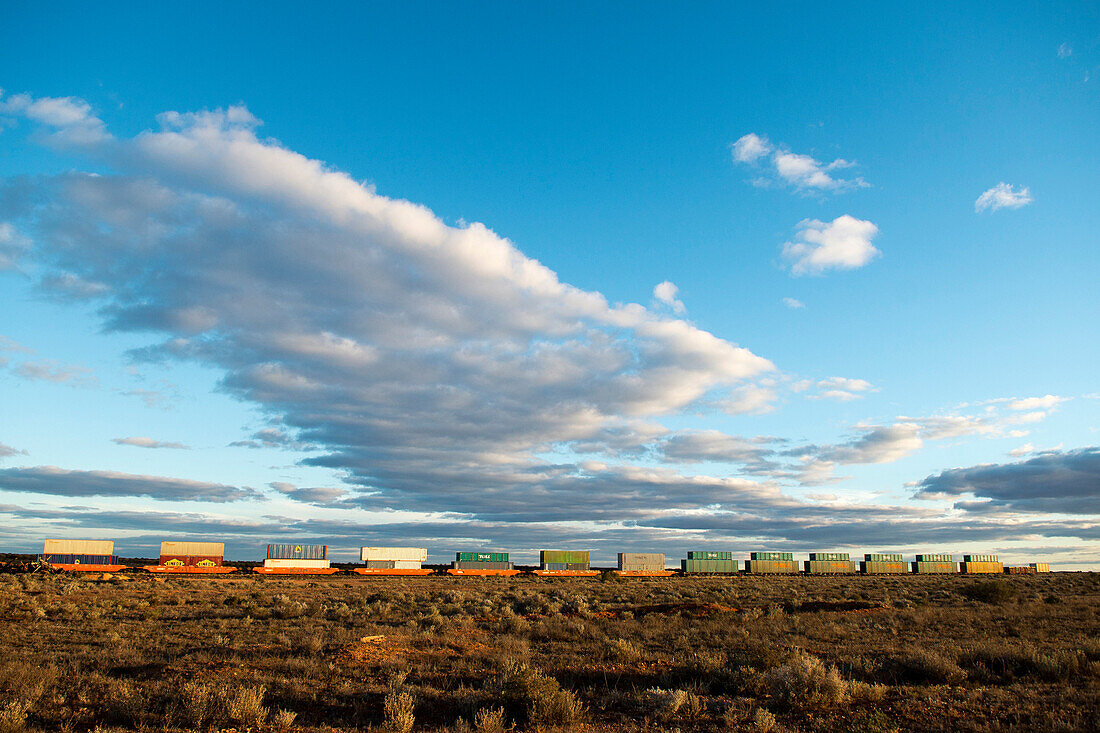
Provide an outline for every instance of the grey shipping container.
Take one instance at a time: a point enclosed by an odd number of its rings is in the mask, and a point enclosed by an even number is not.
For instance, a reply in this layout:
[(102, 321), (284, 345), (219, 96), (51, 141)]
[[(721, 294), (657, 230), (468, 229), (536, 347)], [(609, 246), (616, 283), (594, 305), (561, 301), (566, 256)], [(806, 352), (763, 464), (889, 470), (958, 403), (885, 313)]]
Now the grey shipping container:
[(665, 555), (662, 553), (618, 553), (618, 569), (626, 571), (661, 571), (665, 569)]
[(898, 562), (902, 562), (903, 558), (902, 554), (892, 553), (866, 553), (864, 559), (865, 561), (870, 562), (885, 563)]
[(327, 545), (294, 544), (267, 544), (267, 559), (299, 559), (320, 560), (327, 559)]
[(395, 569), (395, 561), (391, 560), (386, 561), (378, 560), (369, 560), (365, 562), (365, 567), (369, 569)]
[(856, 563), (849, 560), (811, 560), (804, 562), (805, 572), (809, 574), (854, 574), (856, 571)]
[(954, 562), (954, 556), (950, 554), (917, 554), (914, 559), (918, 562)]

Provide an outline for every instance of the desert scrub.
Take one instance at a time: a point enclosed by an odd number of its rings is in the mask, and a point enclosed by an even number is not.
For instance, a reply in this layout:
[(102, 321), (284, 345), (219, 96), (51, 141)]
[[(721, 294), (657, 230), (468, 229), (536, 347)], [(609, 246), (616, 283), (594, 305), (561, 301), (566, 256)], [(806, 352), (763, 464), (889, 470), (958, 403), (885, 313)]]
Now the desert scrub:
[(297, 716), (295, 712), (283, 709), (280, 709), (272, 715), (271, 722), (272, 727), (277, 731), (284, 732), (290, 730)]
[(977, 582), (959, 590), (960, 594), (969, 599), (995, 605), (1003, 604), (1016, 595), (1017, 590), (1002, 580)]
[(11, 701), (0, 707), (0, 733), (20, 733), (26, 729), (26, 721), (29, 708), (29, 704), (22, 701)]
[(568, 725), (578, 722), (583, 716), (585, 711), (584, 707), (571, 692), (562, 688), (556, 679), (526, 665), (521, 665), (506, 671), (502, 684), (504, 695), (525, 714), (528, 722), (538, 725)]
[(787, 664), (773, 669), (766, 674), (774, 698), (780, 706), (790, 709), (807, 709), (828, 708), (844, 702), (849, 698), (849, 684), (840, 675), (836, 668), (831, 666), (827, 667), (819, 658), (798, 650)]
[(201, 730), (207, 725), (220, 718), (222, 710), (222, 701), (214, 685), (195, 681), (189, 681), (184, 683), (179, 695), (173, 700), (169, 708), (168, 715), (170, 725), (186, 726), (196, 730)]
[(401, 691), (395, 685), (386, 695), (383, 702), (385, 724), (388, 729), (397, 733), (407, 733), (412, 730), (415, 723), (415, 700), (410, 694)]
[(233, 721), (242, 725), (258, 728), (262, 725), (268, 714), (268, 709), (263, 704), (266, 689), (263, 685), (241, 687), (229, 694), (226, 705), (229, 718)]
[(487, 708), (477, 711), (474, 717), (474, 730), (478, 733), (505, 733), (506, 729), (505, 718), (505, 712), (502, 706), (497, 708)]

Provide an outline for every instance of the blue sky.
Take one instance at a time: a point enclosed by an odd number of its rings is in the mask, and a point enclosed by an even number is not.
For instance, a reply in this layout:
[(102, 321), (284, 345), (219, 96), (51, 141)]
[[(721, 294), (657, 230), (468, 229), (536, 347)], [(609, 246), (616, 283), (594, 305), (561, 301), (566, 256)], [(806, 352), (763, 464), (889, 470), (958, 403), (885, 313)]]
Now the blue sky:
[(42, 9), (6, 3), (0, 40), (0, 507), (2, 544), (31, 551), (45, 535), (115, 537), (120, 551), (150, 549), (162, 538), (225, 538), (232, 557), (257, 557), (264, 542), (290, 536), (328, 542), (340, 553), (364, 544), (423, 543), (437, 560), (458, 548), (503, 548), (527, 559), (546, 546), (592, 548), (605, 561), (622, 549), (654, 549), (679, 558), (688, 547), (998, 552), (1016, 562), (1040, 555), (1065, 567), (1100, 566), (1097, 232), (1100, 227), (1100, 11), (1092, 4), (895, 8), (867, 5), (774, 8), (625, 6), (565, 8), (481, 4), (346, 6), (323, 13), (282, 4)]

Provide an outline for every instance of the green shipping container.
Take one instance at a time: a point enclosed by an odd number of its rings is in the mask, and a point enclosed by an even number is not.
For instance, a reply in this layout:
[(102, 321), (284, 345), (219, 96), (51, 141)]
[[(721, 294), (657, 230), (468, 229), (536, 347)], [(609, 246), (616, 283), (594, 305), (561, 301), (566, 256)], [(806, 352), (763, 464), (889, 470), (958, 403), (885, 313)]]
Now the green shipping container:
[(790, 561), (793, 561), (793, 553), (779, 552), (750, 552), (750, 560)]
[(856, 563), (849, 560), (814, 560), (804, 561), (805, 572), (809, 574), (854, 574), (856, 571)]
[(509, 553), (491, 552), (456, 552), (456, 561), (471, 562), (509, 562)]
[(688, 551), (688, 559), (703, 560), (731, 560), (733, 559), (731, 551)]
[(714, 573), (715, 574), (733, 574), (738, 572), (738, 562), (730, 559), (714, 560), (687, 559), (681, 561), (681, 570), (686, 574)]
[(850, 561), (850, 553), (833, 553), (811, 552), (809, 555), (809, 561)]
[(954, 562), (954, 558), (953, 555), (947, 554), (917, 554), (915, 558), (917, 562), (935, 563), (944, 562)]
[(864, 560), (870, 562), (883, 563), (902, 562), (903, 558), (902, 554), (888, 553), (866, 553)]
[(771, 560), (751, 559), (746, 562), (746, 572), (754, 574), (797, 574), (799, 571), (798, 563), (792, 560)]
[(590, 551), (584, 551), (544, 550), (540, 552), (540, 564), (557, 563), (578, 564), (582, 563), (586, 564), (590, 562)]
[[(958, 565), (952, 561), (931, 561), (920, 560), (912, 563), (912, 572), (919, 574), (952, 574), (958, 572)], [(919, 555), (916, 557), (920, 558), (923, 556)], [(928, 557), (927, 555), (922, 557)]]
[(975, 555), (967, 554), (963, 556), (964, 562), (983, 563), (995, 563), (1000, 561), (998, 555), (992, 554), (979, 554)]

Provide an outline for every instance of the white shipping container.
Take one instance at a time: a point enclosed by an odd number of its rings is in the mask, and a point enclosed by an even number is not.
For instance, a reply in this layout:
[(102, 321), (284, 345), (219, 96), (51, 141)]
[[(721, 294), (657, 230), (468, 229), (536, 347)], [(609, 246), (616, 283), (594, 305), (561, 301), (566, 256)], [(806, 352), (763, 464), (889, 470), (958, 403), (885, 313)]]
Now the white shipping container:
[(189, 556), (224, 556), (224, 543), (215, 542), (162, 541), (160, 555)]
[(423, 564), (419, 561), (405, 560), (394, 560), (394, 569), (421, 569)]
[(415, 561), (422, 562), (427, 559), (427, 548), (403, 547), (361, 547), (361, 561)]
[(113, 540), (82, 540), (60, 539), (45, 539), (43, 554), (72, 554), (95, 555), (113, 555)]
[(264, 562), (264, 567), (275, 568), (330, 568), (329, 560), (279, 559), (266, 559)]

